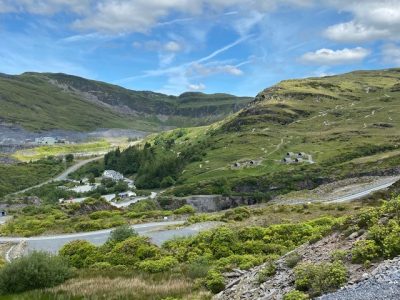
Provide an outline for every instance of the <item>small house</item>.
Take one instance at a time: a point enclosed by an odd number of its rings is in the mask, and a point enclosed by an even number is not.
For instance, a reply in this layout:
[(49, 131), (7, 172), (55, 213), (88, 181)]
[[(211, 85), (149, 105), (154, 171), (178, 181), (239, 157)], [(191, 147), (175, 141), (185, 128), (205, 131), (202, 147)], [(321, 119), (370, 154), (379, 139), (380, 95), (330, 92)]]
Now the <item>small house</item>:
[(233, 166), (233, 167), (238, 168), (242, 167), (240, 166), (242, 165), (238, 162), (235, 162)]
[(118, 196), (122, 199), (127, 199), (133, 197), (137, 196), (136, 195), (136, 193), (129, 191), (127, 192), (123, 192), (118, 194)]
[(293, 157), (296, 155), (292, 152), (287, 152), (286, 157)]
[(282, 162), (288, 164), (289, 164), (294, 162), (292, 158), (290, 157), (287, 157), (283, 158)]
[(303, 159), (298, 157), (298, 158), (295, 159), (296, 164), (297, 163), (300, 163), (304, 161)]
[(105, 178), (112, 179), (110, 180), (116, 181), (123, 180), (124, 178), (124, 176), (120, 173), (116, 171), (112, 170), (105, 170), (103, 173), (102, 177)]
[(304, 152), (299, 152), (297, 155), (297, 157), (302, 158), (306, 158), (307, 156), (308, 155)]

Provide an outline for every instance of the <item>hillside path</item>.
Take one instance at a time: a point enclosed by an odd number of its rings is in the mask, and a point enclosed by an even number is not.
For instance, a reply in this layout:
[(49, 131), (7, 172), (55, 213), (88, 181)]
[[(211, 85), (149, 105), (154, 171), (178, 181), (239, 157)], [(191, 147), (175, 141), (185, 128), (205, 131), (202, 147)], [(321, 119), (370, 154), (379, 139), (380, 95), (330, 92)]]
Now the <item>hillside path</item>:
[(103, 156), (99, 156), (81, 161), (68, 168), (60, 174), (46, 181), (39, 184), (19, 191), (9, 194), (10, 195), (16, 195), (24, 193), (32, 189), (33, 189), (37, 188), (54, 181), (62, 181), (67, 179), (68, 175), (76, 171), (85, 165), (91, 162), (98, 160), (99, 160), (104, 157)]

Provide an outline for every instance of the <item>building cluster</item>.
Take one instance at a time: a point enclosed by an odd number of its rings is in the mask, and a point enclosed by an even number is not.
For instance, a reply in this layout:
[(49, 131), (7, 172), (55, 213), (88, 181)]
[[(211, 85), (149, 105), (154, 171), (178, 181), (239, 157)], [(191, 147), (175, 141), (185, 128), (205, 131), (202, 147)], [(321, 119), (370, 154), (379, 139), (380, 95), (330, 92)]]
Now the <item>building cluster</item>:
[(36, 145), (47, 145), (64, 144), (70, 144), (68, 143), (70, 142), (65, 139), (61, 139), (53, 137), (38, 137), (40, 138), (35, 138), (34, 143)]
[[(112, 180), (117, 182), (122, 181), (127, 183), (129, 189), (136, 189), (135, 185), (133, 180), (124, 177), (124, 175), (116, 171), (112, 170), (105, 170), (100, 178)], [(80, 181), (73, 181), (80, 184), (73, 188), (68, 189), (79, 193), (84, 193), (92, 191), (101, 185), (98, 183), (89, 183), (89, 179), (87, 178)], [(129, 200), (137, 196), (135, 192), (129, 191), (122, 192), (118, 194), (102, 195), (105, 200), (111, 203), (118, 198), (121, 200)], [(82, 202), (89, 197), (81, 197), (83, 198), (59, 199), (59, 203), (78, 203)]]
[(253, 167), (261, 165), (262, 161), (263, 160), (245, 160), (247, 161), (243, 161), (235, 162), (232, 166), (232, 168), (238, 169), (241, 168), (249, 167)]
[(284, 158), (283, 157), (282, 162), (286, 164), (301, 163), (313, 163), (312, 157), (311, 155), (304, 152), (300, 152), (296, 153), (292, 152), (288, 152)]

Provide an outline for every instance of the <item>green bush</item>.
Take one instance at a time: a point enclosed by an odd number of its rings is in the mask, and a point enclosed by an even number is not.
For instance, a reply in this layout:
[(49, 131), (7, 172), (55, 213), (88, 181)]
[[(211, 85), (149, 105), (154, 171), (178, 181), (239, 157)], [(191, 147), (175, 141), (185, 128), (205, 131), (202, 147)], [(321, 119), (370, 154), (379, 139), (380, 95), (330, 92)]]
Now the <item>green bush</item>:
[(173, 186), (175, 184), (175, 180), (170, 176), (168, 176), (164, 178), (163, 179), (160, 184), (160, 187), (163, 188), (167, 188)]
[(200, 278), (205, 278), (210, 268), (210, 264), (209, 260), (205, 257), (198, 257), (198, 258), (191, 262), (187, 265), (187, 273), (189, 277), (193, 279)]
[(185, 205), (173, 211), (173, 213), (178, 215), (187, 214), (194, 214), (196, 212), (195, 208), (190, 205)]
[(258, 281), (260, 284), (266, 281), (268, 277), (270, 277), (276, 274), (276, 267), (274, 263), (272, 262), (268, 262), (264, 268), (258, 273)]
[(222, 218), (222, 219), (226, 221), (231, 220), (238, 221), (242, 221), (249, 218), (251, 215), (251, 213), (249, 209), (245, 207), (237, 207), (239, 208), (234, 208), (236, 209), (226, 211)]
[(324, 293), (333, 291), (337, 289), (347, 282), (347, 271), (344, 265), (340, 262), (337, 261), (333, 263), (326, 263), (316, 264), (304, 263), (296, 266), (295, 270), (295, 283), (296, 289), (302, 291), (306, 291), (313, 297), (318, 296)]
[(0, 290), (3, 294), (23, 292), (29, 290), (43, 288), (52, 287), (62, 283), (72, 276), (71, 270), (66, 261), (62, 258), (58, 256), (54, 256), (43, 252), (34, 252), (26, 256), (19, 258), (4, 266), (0, 271)]
[(297, 290), (294, 290), (284, 295), (283, 300), (308, 300), (309, 298), (310, 297), (306, 294), (302, 292)]
[(106, 256), (107, 261), (114, 265), (136, 266), (142, 261), (146, 259), (153, 258), (160, 256), (160, 249), (149, 242), (149, 238), (145, 237), (135, 236), (127, 239), (121, 242), (116, 244), (111, 251)]
[(139, 264), (139, 268), (144, 271), (151, 273), (157, 273), (166, 271), (170, 270), (175, 266), (179, 263), (178, 262), (174, 257), (170, 256), (167, 256), (160, 259), (154, 260), (146, 260), (142, 262)]
[(302, 260), (302, 256), (297, 252), (296, 253), (295, 251), (288, 254), (285, 259), (285, 263), (289, 268), (293, 268)]
[(65, 257), (71, 266), (78, 268), (82, 268), (90, 266), (96, 262), (101, 260), (101, 256), (96, 246), (95, 246), (87, 241), (81, 240), (75, 240), (65, 245), (61, 248), (59, 252), (61, 256)]
[(376, 245), (375, 241), (371, 240), (360, 240), (355, 243), (352, 252), (352, 261), (355, 263), (364, 263), (367, 261), (371, 261), (376, 260), (379, 256), (380, 258), (380, 247)]
[(206, 285), (209, 290), (216, 294), (223, 290), (225, 287), (224, 277), (223, 277), (221, 273), (215, 270), (210, 270), (207, 275), (206, 280)]
[(132, 228), (128, 225), (125, 225), (118, 227), (111, 231), (110, 235), (108, 239), (108, 242), (115, 243), (121, 242), (131, 237), (133, 237), (138, 236), (137, 232)]
[(110, 263), (106, 262), (97, 262), (90, 266), (91, 269), (98, 270), (106, 270), (111, 269), (112, 265)]
[(331, 254), (331, 261), (333, 262), (338, 261), (342, 261), (342, 262), (346, 261), (348, 253), (348, 251), (344, 250), (334, 250)]

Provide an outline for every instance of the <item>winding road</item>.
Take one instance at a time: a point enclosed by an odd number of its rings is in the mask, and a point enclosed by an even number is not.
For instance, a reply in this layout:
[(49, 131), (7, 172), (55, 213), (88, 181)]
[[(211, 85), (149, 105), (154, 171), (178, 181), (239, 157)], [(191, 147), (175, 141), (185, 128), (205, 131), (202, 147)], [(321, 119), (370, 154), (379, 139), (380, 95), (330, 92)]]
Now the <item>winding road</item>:
[(83, 166), (91, 162), (98, 160), (99, 160), (104, 157), (102, 156), (98, 156), (100, 157), (96, 157), (80, 161), (72, 166), (68, 168), (60, 174), (46, 181), (34, 186), (32, 186), (23, 190), (21, 190), (17, 192), (12, 193), (9, 195), (16, 195), (24, 193), (32, 189), (34, 189), (42, 186), (54, 181), (62, 181), (67, 179), (69, 174), (70, 174), (76, 171)]
[[(16, 248), (15, 244), (24, 243), (26, 247), (25, 251), (44, 251), (53, 253), (57, 253), (60, 248), (67, 243), (74, 240), (85, 240), (97, 245), (105, 243), (113, 229), (107, 229), (98, 231), (46, 236), (39, 236), (26, 238), (20, 237), (0, 237), (0, 243), (14, 243), (14, 245), (6, 252), (6, 259), (11, 260), (13, 256), (12, 251)], [(210, 229), (218, 225), (218, 222), (210, 222), (191, 225), (174, 229), (168, 229), (167, 226), (176, 226), (183, 225), (185, 221), (166, 221), (162, 222), (157, 222), (133, 225), (131, 227), (140, 235), (151, 237), (152, 242), (157, 245), (161, 245), (166, 241), (176, 237), (187, 237), (199, 233), (200, 231)]]

